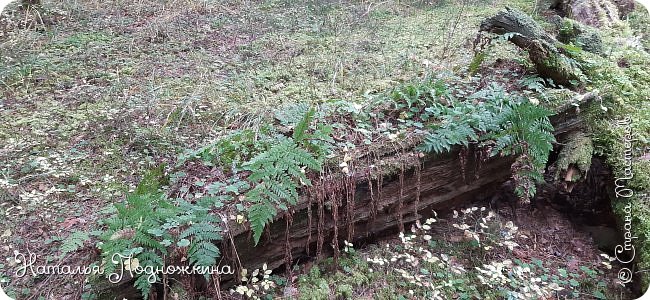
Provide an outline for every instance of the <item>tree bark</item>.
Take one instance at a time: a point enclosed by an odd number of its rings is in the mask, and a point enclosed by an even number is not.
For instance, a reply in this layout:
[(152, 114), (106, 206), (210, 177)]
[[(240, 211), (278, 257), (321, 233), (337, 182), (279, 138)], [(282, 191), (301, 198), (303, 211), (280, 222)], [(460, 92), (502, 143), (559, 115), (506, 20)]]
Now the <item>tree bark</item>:
[(535, 66), (540, 76), (547, 78), (551, 78), (555, 83), (567, 86), (571, 86), (581, 79), (583, 75), (582, 71), (577, 67), (570, 63), (571, 58), (566, 55), (561, 50), (564, 45), (546, 32), (529, 16), (515, 9), (510, 8), (506, 8), (496, 15), (485, 20), (481, 24), (480, 31), (490, 32), (501, 35), (513, 35), (508, 39), (521, 49), (528, 51), (529, 57)]
[(620, 22), (620, 18), (633, 10), (635, 6), (633, 0), (557, 0), (554, 7), (561, 15), (575, 20), (583, 24), (599, 28), (604, 27), (610, 27)]
[(21, 0), (21, 4), (20, 6), (25, 9), (28, 8), (36, 6), (40, 6), (41, 5), (41, 1), (39, 0)]

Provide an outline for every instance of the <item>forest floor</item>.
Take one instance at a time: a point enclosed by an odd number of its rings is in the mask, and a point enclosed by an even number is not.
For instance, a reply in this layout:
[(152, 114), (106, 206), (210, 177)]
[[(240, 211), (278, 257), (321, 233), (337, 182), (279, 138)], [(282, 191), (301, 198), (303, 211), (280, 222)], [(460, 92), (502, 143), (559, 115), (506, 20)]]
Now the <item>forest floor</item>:
[[(292, 294), (304, 299), (330, 299), (338, 297), (351, 299), (631, 299), (630, 290), (622, 286), (618, 277), (620, 265), (598, 248), (599, 235), (615, 229), (609, 228), (589, 231), (578, 222), (572, 222), (570, 215), (557, 210), (546, 202), (533, 211), (528, 206), (517, 208), (515, 217), (509, 206), (498, 209), (467, 205), (450, 213), (418, 222), (398, 237), (391, 237), (369, 244), (348, 246), (336, 265), (330, 258), (320, 262), (306, 262), (294, 270), (294, 288), (281, 290), (275, 297), (282, 298)], [(503, 270), (510, 275), (502, 278), (497, 270)], [(511, 290), (502, 290), (501, 285), (511, 285)]]
[[(113, 212), (113, 204), (122, 201), (127, 194), (134, 191), (143, 173), (163, 163), (174, 165), (181, 152), (198, 147), (240, 128), (260, 129), (264, 118), (279, 108), (296, 103), (322, 103), (331, 99), (344, 99), (353, 103), (364, 103), (369, 95), (433, 72), (464, 72), (472, 59), (472, 44), (481, 20), (509, 4), (535, 15), (533, 1), (508, 0), (447, 2), (401, 1), (368, 2), (364, 1), (130, 1), (118, 4), (107, 1), (45, 1), (41, 9), (27, 12), (11, 4), (0, 16), (0, 213), (4, 221), (0, 227), (0, 286), (18, 299), (76, 299), (86, 290), (85, 276), (16, 276), (15, 253), (35, 254), (40, 264), (87, 265), (97, 261), (96, 238), (84, 239), (77, 246), (64, 243), (72, 234), (96, 236), (98, 222)], [(584, 232), (573, 230), (564, 217), (553, 212), (550, 216), (517, 222), (528, 238), (516, 242), (526, 246), (519, 259), (528, 258), (544, 246), (570, 240), (559, 253), (536, 253), (539, 260), (553, 258), (554, 266), (567, 264), (567, 269), (583, 266), (603, 268), (602, 260)], [(488, 56), (486, 65), (501, 57), (526, 60), (514, 47), (505, 46), (501, 53)], [(612, 279), (607, 270), (597, 275)]]

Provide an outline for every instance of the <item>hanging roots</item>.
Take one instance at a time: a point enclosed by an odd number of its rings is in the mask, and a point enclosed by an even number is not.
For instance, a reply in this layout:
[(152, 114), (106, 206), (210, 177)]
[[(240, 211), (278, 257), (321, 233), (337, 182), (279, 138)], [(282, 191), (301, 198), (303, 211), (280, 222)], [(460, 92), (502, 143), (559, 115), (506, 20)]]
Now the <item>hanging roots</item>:
[(346, 199), (347, 231), (347, 241), (352, 241), (354, 234), (355, 201), (354, 196), (356, 188), (356, 180), (352, 177), (348, 177), (344, 180), (345, 184)]
[(403, 159), (400, 163), (400, 173), (399, 177), (400, 187), (400, 193), (398, 201), (397, 214), (399, 230), (400, 232), (404, 232), (403, 216), (402, 211), (403, 207), (404, 187), (404, 164)]
[(367, 179), (369, 188), (370, 196), (370, 204), (369, 202), (370, 208), (370, 212), (371, 220), (375, 221), (374, 220), (376, 217), (377, 212), (377, 208), (376, 206), (377, 204), (374, 195), (372, 180), (372, 172), (370, 168), (369, 168), (367, 172)]
[(368, 185), (370, 194), (370, 201), (369, 205), (370, 215), (370, 219), (366, 227), (366, 236), (370, 235), (370, 230), (368, 229), (372, 228), (376, 219), (377, 211), (377, 205), (376, 200), (374, 195), (372, 179), (372, 171), (370, 167), (369, 167), (366, 174), (367, 176)]
[(319, 186), (322, 182), (312, 178), (311, 179), (315, 186), (312, 186), (307, 189), (308, 202), (307, 207), (308, 230), (307, 240), (305, 245), (306, 255), (309, 256), (310, 252), (310, 246), (311, 242), (313, 225), (312, 222), (312, 212), (313, 198), (317, 196), (318, 190), (317, 192)]
[(467, 147), (462, 147), (458, 154), (459, 156), (459, 160), (461, 172), (462, 177), (465, 182), (466, 180), (466, 168), (468, 151)]
[[(377, 179), (377, 195), (378, 197), (375, 202), (377, 204), (381, 203), (382, 197), (383, 176), (381, 168), (382, 162), (382, 161), (377, 153), (374, 153), (375, 157), (376, 166), (375, 167), (377, 171), (376, 173)], [(378, 205), (375, 206), (378, 208)]]
[(318, 209), (317, 242), (316, 255), (319, 259), (322, 254), (322, 249), (324, 242), (324, 226), (325, 228), (324, 219), (324, 211), (325, 191), (325, 187), (326, 181), (322, 180), (320, 187), (317, 188), (317, 193), (316, 197), (318, 205)]
[(290, 241), (290, 227), (293, 221), (292, 215), (290, 211), (287, 211), (285, 214), (286, 225), (285, 234), (285, 259), (286, 271), (288, 275), (288, 278), (292, 278), (291, 270), (292, 262), (292, 249)]
[[(233, 274), (241, 274), (241, 270), (244, 268), (239, 258), (232, 233), (232, 232), (228, 226), (227, 220), (225, 223), (226, 229), (225, 231), (229, 242), (222, 243), (222, 252), (224, 256), (225, 261), (230, 262), (230, 266), (234, 265), (235, 273)], [(236, 283), (241, 283), (241, 279), (239, 276), (235, 276)], [(224, 221), (227, 218), (222, 217)]]
[(486, 147), (482, 148), (479, 148), (474, 151), (474, 155), (476, 163), (476, 172), (474, 172), (474, 179), (478, 179), (478, 174), (480, 170), (481, 172), (481, 165), (482, 167), (484, 161), (489, 157), (490, 153), (485, 151), (489, 151), (489, 149), (486, 149)]
[(338, 242), (338, 221), (339, 215), (338, 208), (341, 203), (341, 198), (343, 190), (343, 180), (335, 180), (333, 185), (330, 189), (330, 195), (329, 199), (331, 203), (332, 208), (333, 224), (333, 229), (334, 231), (332, 240), (332, 244), (334, 251), (334, 265), (337, 265), (340, 252)]
[(421, 183), (422, 163), (418, 156), (417, 160), (417, 164), (415, 165), (416, 187), (416, 192), (414, 204), (414, 216), (415, 220), (419, 220), (418, 211), (420, 198), (421, 190)]
[[(383, 178), (382, 173), (380, 168), (378, 168), (377, 177), (377, 195), (378, 197), (375, 202), (377, 204), (381, 203), (382, 199), (383, 199), (382, 195), (383, 185)], [(378, 205), (375, 205), (376, 209), (378, 209)], [(381, 164), (381, 161), (378, 163)]]

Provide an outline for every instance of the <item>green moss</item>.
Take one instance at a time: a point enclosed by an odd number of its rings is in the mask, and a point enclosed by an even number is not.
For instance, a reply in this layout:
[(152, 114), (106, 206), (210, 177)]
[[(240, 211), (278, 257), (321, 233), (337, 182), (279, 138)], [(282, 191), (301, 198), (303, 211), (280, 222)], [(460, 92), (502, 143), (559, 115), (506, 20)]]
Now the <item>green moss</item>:
[(342, 285), (338, 285), (336, 289), (336, 295), (339, 297), (343, 297), (347, 299), (351, 298), (353, 294), (353, 288), (351, 285), (347, 284), (340, 284)]
[(321, 276), (320, 268), (317, 266), (312, 267), (307, 276), (301, 276), (299, 280), (298, 286), (299, 292), (299, 299), (311, 300), (312, 299), (316, 300), (320, 299), (327, 300), (331, 292), (328, 282), (325, 278)]
[(571, 19), (565, 18), (562, 22), (559, 29), (558, 40), (564, 43), (569, 43), (581, 47), (583, 50), (598, 54), (602, 54), (604, 50), (603, 41), (598, 31), (594, 28), (580, 23)]
[(565, 80), (568, 84), (564, 85), (577, 85), (579, 81), (584, 81), (585, 77), (581, 69), (576, 66), (576, 62), (571, 58), (562, 55), (557, 53), (547, 53), (546, 57), (537, 61), (538, 64), (537, 69), (540, 74), (555, 79), (559, 78)]
[(640, 41), (642, 45), (646, 50), (650, 50), (650, 35), (646, 34), (650, 31), (650, 23), (648, 22), (649, 14), (647, 10), (643, 7), (637, 5), (636, 10), (630, 13), (627, 17), (630, 24), (631, 29), (633, 30), (635, 35), (640, 37)]
[[(596, 109), (587, 114), (587, 122), (592, 133), (593, 145), (596, 153), (606, 157), (606, 162), (612, 170), (614, 178), (622, 178), (630, 164), (633, 177), (624, 181), (625, 187), (634, 191), (634, 196), (628, 198), (620, 197), (613, 199), (614, 210), (622, 223), (631, 216), (631, 235), (639, 238), (633, 240), (637, 255), (637, 268), (644, 269), (650, 267), (650, 238), (647, 234), (650, 228), (650, 204), (640, 196), (650, 188), (650, 161), (640, 158), (650, 145), (650, 110), (649, 93), (647, 87), (650, 82), (650, 76), (646, 69), (650, 62), (650, 54), (644, 51), (617, 46), (614, 39), (608, 42), (614, 46), (608, 59), (583, 56), (583, 65), (591, 82), (588, 89), (599, 89), (603, 100), (602, 105), (608, 108), (606, 112)], [(641, 282), (643, 291), (648, 287), (648, 275), (640, 273), (633, 279), (635, 283)], [(625, 209), (628, 204), (630, 209)]]
[(471, 62), (468, 68), (469, 74), (471, 76), (473, 76), (478, 70), (481, 64), (485, 59), (487, 57), (487, 53), (485, 51), (481, 51), (477, 53), (476, 53)]
[(579, 104), (572, 100), (574, 100), (575, 93), (569, 90), (565, 89), (549, 89), (542, 95), (546, 96), (546, 102), (544, 105), (551, 110), (555, 112), (565, 111), (570, 105)]
[(558, 169), (555, 175), (555, 180), (559, 179), (560, 174), (567, 170), (572, 165), (579, 169), (580, 173), (576, 178), (575, 174), (572, 178), (572, 182), (578, 180), (584, 176), (591, 166), (591, 160), (593, 152), (593, 146), (591, 138), (587, 137), (583, 133), (579, 132), (570, 136), (567, 143), (561, 150), (557, 163)]

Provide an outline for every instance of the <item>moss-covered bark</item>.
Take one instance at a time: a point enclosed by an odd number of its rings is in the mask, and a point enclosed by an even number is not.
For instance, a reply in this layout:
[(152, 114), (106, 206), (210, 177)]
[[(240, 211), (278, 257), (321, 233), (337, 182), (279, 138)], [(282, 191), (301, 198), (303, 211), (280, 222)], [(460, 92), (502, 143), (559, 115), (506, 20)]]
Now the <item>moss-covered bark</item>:
[(29, 8), (34, 6), (38, 6), (41, 5), (41, 1), (39, 0), (22, 0), (21, 3), (21, 7), (24, 8)]
[(510, 8), (506, 8), (494, 16), (483, 21), (479, 30), (509, 36), (509, 40), (522, 49), (527, 50), (529, 54), (529, 57), (535, 66), (537, 71), (541, 76), (552, 79), (556, 83), (567, 86), (575, 85), (583, 76), (582, 71), (573, 63), (571, 58), (562, 53), (562, 49), (566, 46), (547, 33), (529, 16), (515, 9)]
[(558, 40), (562, 42), (562, 43), (571, 44), (581, 47), (583, 50), (598, 54), (602, 54), (604, 50), (601, 36), (595, 28), (582, 24), (574, 20), (566, 18), (560, 18), (559, 22), (557, 22), (559, 32), (558, 36)]
[[(578, 181), (584, 178), (591, 165), (593, 150), (593, 144), (591, 138), (581, 132), (577, 132), (568, 137), (568, 140), (560, 152), (557, 163), (557, 170), (554, 176), (556, 181), (562, 177), (566, 180), (571, 182)], [(571, 169), (577, 170), (577, 172), (573, 172), (570, 176), (566, 173)]]

